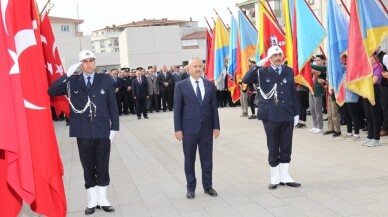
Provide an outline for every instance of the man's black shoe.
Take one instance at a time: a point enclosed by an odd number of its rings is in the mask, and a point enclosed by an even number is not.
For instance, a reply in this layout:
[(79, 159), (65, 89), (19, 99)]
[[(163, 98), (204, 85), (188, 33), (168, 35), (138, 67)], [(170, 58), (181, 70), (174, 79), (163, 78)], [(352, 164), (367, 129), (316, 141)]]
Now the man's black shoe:
[(114, 212), (115, 210), (116, 209), (112, 207), (114, 206), (101, 206), (97, 205), (96, 207), (97, 209), (101, 209), (105, 211), (106, 212)]
[(143, 117), (146, 119), (148, 119), (148, 116)]
[(331, 136), (336, 137), (341, 136), (341, 132), (336, 132)]
[(273, 190), (277, 189), (278, 185), (279, 184), (269, 184), (268, 188), (271, 190)]
[(332, 134), (336, 132), (334, 131), (326, 131), (322, 134), (325, 135)]
[(95, 212), (95, 208), (97, 207), (90, 208), (86, 207), (85, 211), (85, 215), (90, 215), (94, 213)]
[(214, 197), (218, 196), (217, 192), (212, 188), (208, 188), (210, 189), (206, 189), (205, 188), (204, 193), (209, 194), (209, 195)]
[(194, 199), (195, 197), (195, 192), (188, 191), (186, 195), (187, 198), (190, 199)]
[(283, 185), (284, 186), (285, 185), (291, 187), (299, 187), (302, 185), (300, 183), (294, 182), (290, 182), (286, 183), (280, 182), (279, 185)]
[(137, 119), (141, 119), (141, 117), (137, 117)]

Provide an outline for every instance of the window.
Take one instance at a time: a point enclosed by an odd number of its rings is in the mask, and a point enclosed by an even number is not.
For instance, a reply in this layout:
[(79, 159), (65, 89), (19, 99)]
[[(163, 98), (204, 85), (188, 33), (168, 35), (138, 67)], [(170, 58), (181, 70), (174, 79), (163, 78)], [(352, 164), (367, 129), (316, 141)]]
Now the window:
[(188, 46), (198, 46), (198, 40), (182, 40), (182, 46), (185, 46), (183, 47)]
[(114, 38), (114, 41), (113, 45), (115, 46), (119, 46), (119, 42), (118, 38)]
[(105, 48), (105, 44), (104, 41), (100, 41), (100, 48)]
[(61, 32), (69, 32), (70, 27), (68, 26), (70, 25), (61, 25)]

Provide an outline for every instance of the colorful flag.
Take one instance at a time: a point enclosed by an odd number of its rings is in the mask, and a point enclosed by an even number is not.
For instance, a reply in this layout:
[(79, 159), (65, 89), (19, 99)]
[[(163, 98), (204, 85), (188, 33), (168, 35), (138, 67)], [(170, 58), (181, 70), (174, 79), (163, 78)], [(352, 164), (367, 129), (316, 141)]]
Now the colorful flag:
[(257, 61), (267, 56), (267, 52), (270, 47), (276, 45), (280, 47), (284, 51), (283, 61), (287, 60), (286, 44), (286, 40), (285, 35), (275, 22), (274, 18), (270, 15), (268, 10), (265, 6), (262, 0), (260, 2), (260, 19), (259, 28), (258, 26), (259, 32), (257, 54), (256, 59)]
[[(375, 43), (372, 39), (377, 37), (373, 37), (377, 30), (384, 29), (384, 26), (373, 26), (381, 22), (372, 22), (373, 19), (379, 19), (386, 20), (386, 16), (381, 17), (382, 14), (376, 9), (374, 1), (351, 0), (351, 3), (349, 33), (348, 56), (346, 79), (346, 88), (369, 100), (372, 105), (375, 104), (372, 74), (372, 67), (369, 58), (370, 56), (377, 47), (371, 46)], [(367, 12), (370, 9), (372, 13)], [(368, 8), (361, 8), (366, 6)]]
[[(44, 59), (40, 39), (37, 11), (34, 0), (25, 0), (21, 1), (11, 0), (1, 5), (1, 9), (4, 26), (0, 33), (6, 37), (1, 37), (5, 43), (5, 48), (9, 51), (2, 53), (7, 61), (5, 67), (1, 64), (2, 73), (7, 73), (15, 86), (11, 85), (12, 91), (11, 97), (14, 102), (18, 102), (22, 99), (23, 104), (15, 103), (15, 112), (23, 113), (25, 117), (24, 119), (17, 115), (6, 119), (1, 119), (0, 122), (12, 119), (22, 130), (27, 128), (27, 131), (16, 132), (19, 134), (10, 134), (6, 137), (12, 137), (16, 136), (17, 141), (30, 146), (23, 149), (17, 144), (12, 144), (13, 147), (17, 146), (20, 156), (25, 156), (30, 155), (31, 160), (26, 167), (32, 166), (32, 175), (18, 181), (22, 184), (32, 185), (33, 189), (29, 191), (33, 196), (25, 198), (25, 194), (17, 192), (17, 188), (13, 188), (18, 195), (30, 205), (33, 211), (46, 216), (66, 216), (66, 202), (62, 178), (63, 174), (63, 170), (62, 163), (60, 159), (59, 152), (52, 121), (49, 99), (47, 92), (48, 85), (46, 72), (44, 66)], [(18, 178), (24, 173), (24, 167), (17, 171), (11, 171), (16, 168), (12, 168), (8, 163), (7, 174), (16, 173), (16, 177), (7, 177), (7, 180)], [(10, 141), (14, 141), (16, 138), (6, 138)], [(11, 155), (7, 155), (8, 162), (10, 159)], [(24, 142), (24, 136), (28, 138)], [(7, 208), (2, 210), (7, 212)]]
[(227, 29), (219, 16), (217, 14), (217, 17), (215, 27), (215, 33), (214, 60), (214, 83), (218, 83), (221, 76), (220, 76), (222, 72), (225, 68), (225, 60), (228, 56), (229, 46), (229, 33)]
[(328, 0), (328, 13), (327, 18), (328, 40), (328, 64), (329, 84), (333, 87), (336, 98), (337, 103), (341, 106), (345, 103), (345, 94), (344, 87), (345, 86), (341, 85), (343, 76), (342, 70), (341, 59), (341, 55), (347, 50), (348, 46), (349, 22), (341, 11), (338, 4), (337, 4), (336, 0)]
[(298, 56), (298, 68), (301, 69), (309, 62), (311, 57), (313, 56), (315, 51), (319, 48), (320, 44), (322, 43), (326, 36), (326, 32), (309, 7), (305, 1), (306, 0), (296, 0), (295, 3), (296, 19), (297, 37), (298, 42), (297, 46)]
[(380, 7), (377, 1), (363, 0), (357, 0), (357, 8), (360, 25), (363, 39), (366, 47), (367, 55), (371, 55), (378, 47), (384, 39), (388, 34), (388, 16)]
[[(255, 58), (256, 51), (256, 47), (258, 35), (257, 31), (247, 18), (240, 9), (238, 12), (239, 35), (240, 48), (241, 56), (241, 76), (237, 76), (237, 82), (241, 81), (244, 76), (249, 69), (250, 60), (252, 57)], [(247, 84), (243, 84), (243, 89), (245, 89)]]
[[(56, 80), (64, 74), (64, 70), (59, 54), (55, 39), (50, 22), (49, 18), (48, 13), (44, 13), (42, 17), (41, 24), (41, 38), (45, 61), (46, 68), (49, 84), (50, 86)], [(50, 97), (51, 104), (55, 109), (56, 114), (58, 115), (62, 112), (65, 112), (66, 117), (70, 117), (70, 108), (68, 100), (63, 96), (58, 96), (56, 97)]]
[(210, 31), (208, 30), (207, 29), (206, 36), (206, 62), (205, 71), (204, 73), (207, 80), (214, 82), (214, 45), (215, 39), (214, 35), (215, 35), (214, 29)]
[(240, 91), (238, 83), (236, 78), (237, 76), (241, 76), (240, 57), (239, 43), (238, 34), (238, 24), (236, 19), (232, 14), (231, 19), (230, 36), (228, 62), (228, 68), (227, 73), (229, 74), (228, 78), (228, 84), (229, 90), (231, 93), (232, 100), (233, 102), (237, 102), (239, 100), (240, 96)]

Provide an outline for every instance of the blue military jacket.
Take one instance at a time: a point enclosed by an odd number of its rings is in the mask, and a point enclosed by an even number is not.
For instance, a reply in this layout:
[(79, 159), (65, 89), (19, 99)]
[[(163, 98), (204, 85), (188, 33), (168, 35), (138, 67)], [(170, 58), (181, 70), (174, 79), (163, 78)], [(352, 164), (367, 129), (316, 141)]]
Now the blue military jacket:
[[(258, 111), (257, 116), (259, 120), (268, 120), (277, 122), (288, 121), (294, 121), (294, 116), (299, 115), (299, 102), (297, 97), (295, 85), (294, 80), (294, 74), (292, 69), (287, 66), (283, 65), (280, 75), (270, 66), (261, 68), (257, 66), (252, 67), (246, 74), (243, 79), (242, 82), (246, 84), (253, 84), (260, 85), (259, 89), (257, 94), (258, 96)], [(277, 93), (277, 101), (275, 98), (275, 93), (270, 99), (265, 99), (260, 92), (262, 91), (265, 94), (270, 92), (273, 88), (276, 83), (277, 85), (276, 91)]]
[[(76, 110), (83, 110), (88, 101), (88, 97), (95, 106), (88, 108), (82, 113), (77, 113), (70, 109), (70, 137), (85, 138), (109, 138), (110, 130), (119, 131), (119, 117), (117, 104), (112, 79), (109, 75), (101, 74), (95, 74), (91, 89), (87, 89), (83, 75), (73, 75), (68, 78), (65, 74), (54, 82), (50, 87), (48, 91), (50, 96), (66, 95), (70, 97), (71, 102)], [(68, 84), (70, 88), (68, 94)]]

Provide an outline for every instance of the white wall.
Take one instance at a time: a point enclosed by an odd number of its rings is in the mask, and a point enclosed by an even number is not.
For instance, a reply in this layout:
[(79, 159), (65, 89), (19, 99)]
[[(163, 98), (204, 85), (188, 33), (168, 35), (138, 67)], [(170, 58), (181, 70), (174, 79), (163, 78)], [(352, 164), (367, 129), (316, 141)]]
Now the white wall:
[(155, 64), (159, 66), (164, 65), (178, 65), (182, 64), (182, 59), (181, 36), (179, 26), (176, 25), (172, 26), (164, 26), (142, 27), (134, 27), (128, 28), (119, 36), (120, 50), (120, 58), (121, 66), (127, 66), (130, 68), (135, 68), (139, 66), (144, 67)]
[(78, 55), (80, 51), (86, 49), (90, 50), (91, 48), (90, 36), (85, 36), (83, 37), (67, 37), (63, 38), (63, 37), (56, 38), (56, 42), (58, 47), (59, 54), (62, 60), (62, 63), (66, 71), (69, 66), (78, 62)]

